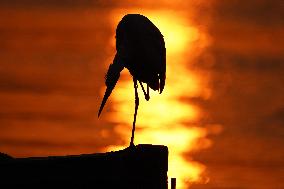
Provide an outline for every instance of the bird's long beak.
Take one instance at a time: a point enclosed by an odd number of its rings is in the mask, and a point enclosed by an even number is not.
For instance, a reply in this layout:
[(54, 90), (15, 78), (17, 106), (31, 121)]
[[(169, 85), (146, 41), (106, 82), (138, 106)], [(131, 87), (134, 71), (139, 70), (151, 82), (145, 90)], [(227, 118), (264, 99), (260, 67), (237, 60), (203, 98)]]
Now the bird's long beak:
[(98, 117), (99, 117), (107, 100), (111, 93), (112, 93), (112, 89), (113, 90), (115, 85), (113, 86), (108, 86), (106, 89), (102, 102), (98, 113)]
[(99, 117), (107, 100), (115, 86), (120, 76), (120, 72), (123, 70), (124, 66), (119, 59), (117, 54), (116, 53), (114, 60), (113, 59), (113, 64), (110, 64), (109, 68), (106, 75), (106, 79), (105, 83), (107, 87), (101, 104), (98, 114), (98, 118)]

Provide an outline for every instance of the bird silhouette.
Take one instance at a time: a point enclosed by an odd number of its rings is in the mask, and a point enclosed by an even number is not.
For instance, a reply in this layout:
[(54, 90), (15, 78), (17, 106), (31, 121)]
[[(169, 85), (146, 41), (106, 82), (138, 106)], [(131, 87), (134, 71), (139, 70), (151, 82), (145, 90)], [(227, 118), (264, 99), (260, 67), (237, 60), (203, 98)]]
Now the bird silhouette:
[[(138, 14), (129, 14), (124, 16), (117, 26), (116, 33), (116, 54), (112, 63), (109, 67), (105, 79), (105, 83), (107, 87), (97, 116), (99, 117), (107, 100), (115, 86), (120, 76), (120, 72), (125, 68), (127, 68), (133, 77), (133, 80), (135, 92), (135, 107), (134, 116), (130, 146), (134, 146), (134, 137), (136, 118), (139, 104), (139, 100), (137, 88), (139, 83), (143, 91), (146, 101), (150, 99), (149, 87), (155, 91), (158, 90), (161, 95), (165, 85), (166, 73), (166, 50), (163, 36), (157, 27), (145, 16)], [(146, 83), (147, 89), (145, 90), (143, 83)]]

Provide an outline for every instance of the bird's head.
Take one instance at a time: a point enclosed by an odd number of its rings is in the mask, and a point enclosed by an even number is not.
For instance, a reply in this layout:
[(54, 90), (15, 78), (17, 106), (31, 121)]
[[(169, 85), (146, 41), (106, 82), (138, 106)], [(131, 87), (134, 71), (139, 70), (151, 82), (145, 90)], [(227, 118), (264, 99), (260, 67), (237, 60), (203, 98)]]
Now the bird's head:
[(105, 83), (107, 87), (114, 86), (116, 83), (120, 76), (120, 72), (116, 72), (115, 68), (114, 68), (113, 64), (110, 64), (109, 68), (105, 76)]
[(114, 59), (114, 60), (113, 64), (110, 64), (109, 68), (105, 76), (105, 83), (107, 87), (114, 87), (116, 84), (120, 76), (120, 72), (123, 70), (124, 66), (119, 62), (118, 61), (116, 57), (117, 57), (117, 55)]

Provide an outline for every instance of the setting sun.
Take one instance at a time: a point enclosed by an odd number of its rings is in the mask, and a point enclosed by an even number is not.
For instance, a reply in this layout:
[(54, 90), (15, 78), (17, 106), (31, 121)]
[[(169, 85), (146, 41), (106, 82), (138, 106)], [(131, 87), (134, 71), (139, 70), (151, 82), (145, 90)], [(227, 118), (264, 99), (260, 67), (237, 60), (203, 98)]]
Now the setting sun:
[[(160, 30), (164, 36), (167, 52), (167, 76), (165, 89), (162, 94), (158, 94), (158, 92), (150, 91), (150, 99), (148, 103), (140, 93), (140, 109), (138, 110), (137, 127), (135, 142), (137, 144), (149, 143), (150, 144), (159, 144), (168, 146), (170, 154), (169, 157), (169, 170), (168, 174), (169, 178), (176, 177), (178, 181), (178, 188), (184, 189), (188, 183), (197, 182), (205, 182), (206, 178), (201, 175), (205, 170), (205, 166), (200, 163), (192, 161), (184, 160), (183, 153), (187, 152), (194, 148), (199, 148), (196, 141), (206, 137), (207, 133), (206, 129), (188, 125), (186, 122), (196, 122), (201, 117), (198, 107), (192, 104), (182, 102), (180, 98), (187, 97), (202, 96), (203, 91), (199, 84), (200, 80), (198, 75), (193, 72), (189, 72), (185, 65), (191, 60), (187, 56), (195, 52), (190, 51), (196, 47), (196, 41), (202, 42), (199, 38), (200, 34), (198, 28), (190, 25), (188, 20), (183, 19), (182, 14), (174, 12), (144, 10), (146, 11), (128, 10), (127, 13), (140, 13), (147, 16)], [(120, 149), (127, 146), (129, 140), (133, 115), (134, 111), (134, 93), (133, 84), (128, 72), (125, 69), (122, 73), (124, 80), (120, 81), (115, 90), (112, 99), (116, 104), (113, 109), (108, 115), (110, 120), (117, 124), (116, 131), (122, 136), (124, 136), (125, 146), (109, 146), (106, 150), (111, 150)], [(111, 17), (113, 28), (115, 28), (120, 19), (124, 16), (121, 10), (116, 10)]]

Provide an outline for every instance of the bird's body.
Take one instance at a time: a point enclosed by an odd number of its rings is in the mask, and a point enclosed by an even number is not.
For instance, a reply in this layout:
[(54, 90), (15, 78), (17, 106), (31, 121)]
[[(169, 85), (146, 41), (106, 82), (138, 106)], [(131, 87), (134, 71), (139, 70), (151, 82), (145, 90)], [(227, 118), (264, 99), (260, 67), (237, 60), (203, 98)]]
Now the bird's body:
[(166, 68), (165, 59), (165, 44), (162, 35), (157, 27), (147, 18), (141, 15), (137, 15), (126, 15), (117, 26), (116, 35), (116, 42), (117, 54), (121, 57), (122, 61), (133, 77), (140, 81), (148, 84), (150, 88), (154, 90), (163, 89), (165, 84), (162, 82), (160, 88), (160, 81), (165, 81), (164, 80)]
[[(159, 90), (160, 94), (163, 91), (165, 83), (166, 73), (166, 51), (164, 39), (158, 28), (145, 16), (137, 14), (127, 14), (119, 23), (116, 30), (116, 48), (117, 52), (114, 58), (113, 64), (111, 64), (106, 75), (106, 84), (107, 88), (98, 114), (99, 116), (101, 112), (118, 79), (119, 79), (120, 73), (124, 68), (127, 68), (133, 77), (135, 92), (135, 110), (132, 134), (131, 145), (133, 145), (134, 134), (137, 111), (139, 102), (137, 90), (137, 81), (139, 81), (144, 93), (146, 100), (149, 100), (149, 87), (154, 90)], [(147, 83), (147, 93), (145, 91), (142, 83)]]

